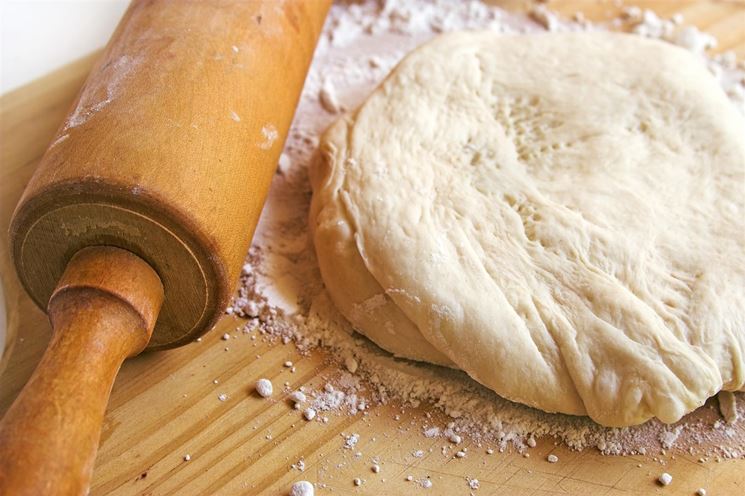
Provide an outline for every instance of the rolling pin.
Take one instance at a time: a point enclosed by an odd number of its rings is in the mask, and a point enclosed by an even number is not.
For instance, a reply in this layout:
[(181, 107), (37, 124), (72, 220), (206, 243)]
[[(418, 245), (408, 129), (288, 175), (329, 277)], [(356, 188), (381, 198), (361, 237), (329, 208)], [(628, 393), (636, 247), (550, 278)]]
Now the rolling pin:
[(116, 375), (124, 360), (143, 351), (171, 348), (192, 342), (215, 324), (229, 302), (273, 176), (331, 0), (219, 0), (203, 1), (134, 0), (129, 7), (41, 161), (14, 213), (10, 230), (12, 257), (20, 279), (32, 299), (48, 312), (53, 329), (52, 339), (35, 372), (0, 423), (0, 495), (87, 494), (106, 405)]

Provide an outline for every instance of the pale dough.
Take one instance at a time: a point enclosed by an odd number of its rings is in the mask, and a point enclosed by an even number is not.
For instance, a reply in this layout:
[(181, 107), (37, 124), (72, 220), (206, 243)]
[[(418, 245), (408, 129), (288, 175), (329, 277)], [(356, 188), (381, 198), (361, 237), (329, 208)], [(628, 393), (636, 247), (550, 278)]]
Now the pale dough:
[(548, 411), (588, 415), (603, 425), (633, 425), (654, 417), (672, 423), (720, 390), (742, 390), (745, 382), (745, 122), (702, 63), (684, 50), (659, 42), (622, 34), (590, 33), (507, 36), (486, 32), (446, 34), (410, 53), (356, 112), (339, 120), (326, 133), (310, 176), (314, 190), (310, 221), (323, 280), (336, 306), (358, 330), (395, 355), (456, 367), (504, 397)]

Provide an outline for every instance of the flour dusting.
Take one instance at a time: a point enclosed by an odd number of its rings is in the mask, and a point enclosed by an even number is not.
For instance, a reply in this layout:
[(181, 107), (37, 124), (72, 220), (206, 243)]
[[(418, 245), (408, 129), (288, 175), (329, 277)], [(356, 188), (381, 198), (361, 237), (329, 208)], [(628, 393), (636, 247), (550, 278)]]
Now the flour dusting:
[[(485, 29), (506, 34), (608, 29), (619, 29), (677, 44), (699, 55), (733, 102), (745, 114), (745, 66), (730, 53), (712, 56), (706, 52), (717, 44), (713, 37), (685, 24), (680, 14), (666, 20), (649, 11), (628, 6), (619, 17), (603, 24), (589, 23), (580, 12), (568, 21), (541, 4), (526, 14), (517, 14), (473, 0), (454, 2), (446, 0), (368, 0), (335, 4), (329, 13), (256, 235), (241, 276), (241, 285), (228, 313), (244, 320), (244, 331), (270, 340), (293, 341), (302, 352), (313, 353), (318, 349), (331, 351), (329, 360), (339, 362), (338, 373), (320, 390), (305, 389), (292, 400), (308, 422), (328, 422), (328, 415), (365, 415), (370, 405), (394, 402), (408, 408), (428, 405), (429, 410), (440, 412), (421, 424), (422, 436), (450, 441), (443, 449), (457, 458), (468, 454), (457, 447), (466, 436), (485, 448), (486, 454), (511, 449), (526, 452), (535, 446), (537, 437), (550, 436), (574, 449), (596, 448), (605, 454), (654, 456), (669, 449), (699, 455), (702, 461), (744, 457), (745, 451), (745, 427), (736, 421), (745, 404), (742, 393), (719, 396), (672, 426), (655, 420), (630, 428), (605, 428), (584, 417), (550, 414), (502, 399), (460, 371), (396, 359), (353, 331), (325, 293), (308, 232), (307, 219), (311, 193), (307, 171), (323, 131), (344, 111), (356, 108), (407, 52), (442, 32), (465, 29)], [(344, 447), (353, 451), (360, 437), (352, 432), (344, 440)], [(271, 147), (277, 135), (265, 129), (263, 146)], [(362, 311), (381, 303), (371, 299), (360, 306)], [(432, 487), (430, 478), (415, 481), (423, 488)], [(480, 484), (473, 478), (468, 483), (474, 491)]]
[(262, 127), (261, 132), (263, 137), (263, 141), (258, 146), (263, 149), (267, 149), (271, 148), (278, 137), (278, 132), (276, 128), (273, 124), (267, 124)]
[[(81, 94), (75, 109), (67, 119), (62, 132), (64, 132), (81, 125), (112, 102), (117, 98), (125, 82), (140, 64), (140, 58), (123, 55), (101, 69), (102, 77), (106, 79), (108, 83), (101, 94), (101, 89), (94, 85), (92, 86), (86, 85)], [(62, 141), (61, 137), (52, 146)]]

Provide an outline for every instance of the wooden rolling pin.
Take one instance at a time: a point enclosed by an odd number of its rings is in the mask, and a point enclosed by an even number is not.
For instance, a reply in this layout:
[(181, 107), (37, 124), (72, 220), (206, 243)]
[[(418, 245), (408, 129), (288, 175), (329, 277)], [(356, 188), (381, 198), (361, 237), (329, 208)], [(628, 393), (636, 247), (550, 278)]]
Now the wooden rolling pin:
[(147, 349), (161, 349), (187, 344), (214, 326), (230, 298), (264, 202), (295, 109), (330, 0), (220, 0), (200, 1), (134, 0), (130, 6), (37, 169), (15, 211), (10, 233), (12, 254), (19, 277), (31, 297), (49, 313), (54, 333), (40, 364), (0, 423), (0, 495), (85, 494), (88, 489), (103, 418), (113, 381), (124, 359)]

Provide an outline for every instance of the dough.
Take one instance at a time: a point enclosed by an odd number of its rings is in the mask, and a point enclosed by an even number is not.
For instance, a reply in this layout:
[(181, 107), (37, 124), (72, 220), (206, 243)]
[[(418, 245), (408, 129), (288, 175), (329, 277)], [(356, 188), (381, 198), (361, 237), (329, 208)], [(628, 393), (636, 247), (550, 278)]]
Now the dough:
[(720, 390), (742, 390), (745, 382), (745, 122), (701, 62), (686, 51), (664, 43), (621, 34), (589, 33), (507, 36), (486, 32), (446, 34), (410, 53), (356, 112), (339, 120), (326, 132), (310, 176), (314, 191), (310, 221), (322, 276), (334, 303), (354, 327), (394, 355), (457, 367), (505, 398), (548, 411), (588, 415), (605, 426), (633, 425), (654, 417), (673, 423)]

